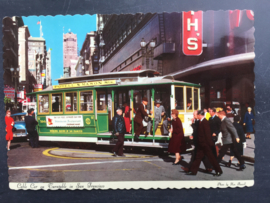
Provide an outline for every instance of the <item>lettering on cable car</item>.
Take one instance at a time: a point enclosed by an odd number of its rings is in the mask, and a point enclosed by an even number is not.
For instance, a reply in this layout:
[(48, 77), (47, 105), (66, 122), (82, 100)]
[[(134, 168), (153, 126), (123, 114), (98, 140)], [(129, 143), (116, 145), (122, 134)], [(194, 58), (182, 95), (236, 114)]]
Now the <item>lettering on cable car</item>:
[(183, 23), (182, 21), (183, 28), (182, 26), (183, 34), (183, 53), (186, 55), (201, 55), (202, 51), (203, 35), (203, 24), (202, 26), (203, 18), (202, 11), (196, 11), (198, 12), (190, 11), (188, 12), (183, 12), (182, 17)]
[(67, 84), (55, 85), (54, 84), (53, 89), (63, 89), (68, 88), (85, 87), (91, 86), (102, 85), (109, 85), (116, 84), (116, 80), (109, 80), (105, 81), (99, 81), (87, 82), (75, 83)]

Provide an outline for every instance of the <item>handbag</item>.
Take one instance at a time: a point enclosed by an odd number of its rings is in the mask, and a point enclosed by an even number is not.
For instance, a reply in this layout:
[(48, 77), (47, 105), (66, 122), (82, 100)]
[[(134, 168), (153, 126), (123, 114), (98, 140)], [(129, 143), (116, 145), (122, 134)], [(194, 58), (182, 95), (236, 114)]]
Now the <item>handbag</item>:
[(17, 130), (16, 127), (13, 126), (12, 131), (13, 132), (15, 132)]

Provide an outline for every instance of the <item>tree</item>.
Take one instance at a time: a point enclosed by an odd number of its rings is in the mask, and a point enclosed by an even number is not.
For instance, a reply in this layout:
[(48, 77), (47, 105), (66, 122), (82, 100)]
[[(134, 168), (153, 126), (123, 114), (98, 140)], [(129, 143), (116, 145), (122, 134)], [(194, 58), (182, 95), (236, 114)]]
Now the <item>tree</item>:
[(5, 104), (10, 103), (11, 103), (11, 98), (9, 98), (5, 96), (4, 101)]

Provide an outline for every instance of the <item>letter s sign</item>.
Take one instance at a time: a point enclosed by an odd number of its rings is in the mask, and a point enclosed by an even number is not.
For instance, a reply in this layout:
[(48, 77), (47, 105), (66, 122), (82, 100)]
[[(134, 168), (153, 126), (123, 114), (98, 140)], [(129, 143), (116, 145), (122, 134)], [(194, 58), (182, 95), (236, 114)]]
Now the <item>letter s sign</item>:
[(190, 11), (188, 12), (184, 12), (182, 13), (182, 17), (183, 23), (182, 21), (183, 43), (182, 41), (183, 47), (183, 53), (186, 55), (190, 55), (190, 56), (194, 55), (196, 56), (201, 55), (202, 51), (203, 35), (203, 27), (202, 23), (203, 17), (203, 12), (201, 11), (193, 12), (195, 11)]

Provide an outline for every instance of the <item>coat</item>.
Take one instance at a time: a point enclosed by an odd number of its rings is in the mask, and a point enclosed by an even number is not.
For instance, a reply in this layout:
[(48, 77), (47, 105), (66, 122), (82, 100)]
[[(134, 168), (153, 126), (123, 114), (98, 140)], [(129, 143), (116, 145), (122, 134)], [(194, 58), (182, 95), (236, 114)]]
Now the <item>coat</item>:
[(113, 119), (113, 125), (114, 133), (118, 133), (117, 132), (121, 134), (125, 134), (126, 132), (125, 122), (123, 116), (121, 115), (116, 114)]
[(197, 137), (198, 141), (197, 142), (199, 146), (208, 146), (212, 147), (214, 146), (214, 142), (212, 141), (211, 128), (210, 130), (209, 120), (208, 122), (205, 118), (201, 121), (200, 122), (198, 128), (198, 139)]
[(127, 106), (125, 106), (124, 113), (124, 118), (126, 130), (126, 132), (130, 132), (130, 108), (127, 104)]
[(13, 126), (10, 124), (14, 123), (14, 121), (12, 117), (9, 117), (5, 116), (6, 130), (7, 134), (6, 135), (6, 140), (13, 140), (13, 131), (12, 133)]
[(34, 117), (32, 116), (25, 116), (25, 121), (26, 127), (29, 137), (33, 137), (38, 136), (36, 129), (36, 125), (38, 125), (38, 123)]
[(221, 121), (219, 117), (215, 116), (214, 117), (210, 117), (209, 120), (210, 127), (211, 131), (211, 134), (213, 135), (214, 132), (216, 135), (217, 136), (212, 136), (212, 141), (213, 140), (215, 142), (217, 141), (218, 137), (218, 136), (220, 132)]
[(254, 120), (254, 116), (252, 112), (251, 113), (247, 112), (246, 112), (243, 123), (247, 124), (246, 125), (246, 131), (247, 133), (252, 132), (253, 132), (253, 127), (252, 120)]
[(176, 120), (172, 120), (172, 127), (173, 131), (172, 136), (170, 140), (168, 148), (168, 152), (173, 153), (180, 153), (186, 151), (186, 146), (183, 129), (181, 120), (177, 117)]
[(134, 122), (138, 123), (142, 123), (143, 120), (145, 116), (149, 116), (148, 115), (145, 111), (144, 105), (141, 103), (137, 111), (136, 112), (135, 119), (134, 117)]
[(235, 142), (236, 138), (240, 138), (239, 137), (235, 128), (229, 118), (225, 117), (224, 118), (221, 122), (221, 126), (222, 138), (223, 144), (231, 144)]

